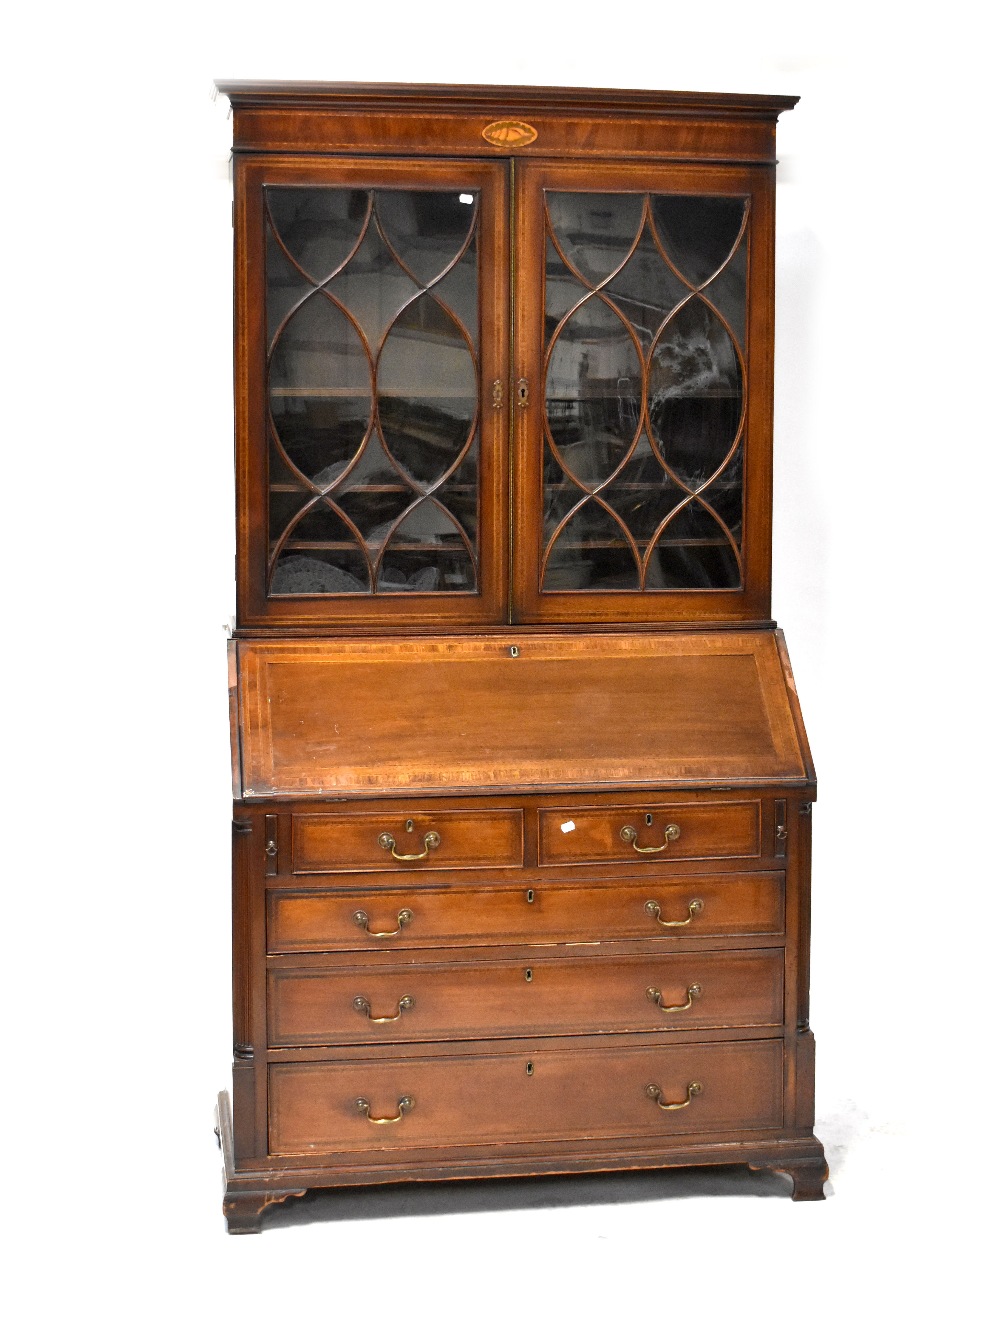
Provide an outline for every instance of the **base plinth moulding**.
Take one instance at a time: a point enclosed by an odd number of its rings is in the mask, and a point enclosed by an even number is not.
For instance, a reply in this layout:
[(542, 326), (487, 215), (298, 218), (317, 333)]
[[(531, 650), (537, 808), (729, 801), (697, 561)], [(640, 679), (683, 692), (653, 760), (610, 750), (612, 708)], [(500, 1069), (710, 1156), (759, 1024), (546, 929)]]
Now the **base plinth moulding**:
[(676, 1167), (747, 1165), (751, 1170), (786, 1173), (793, 1181), (792, 1200), (824, 1200), (823, 1185), (829, 1174), (821, 1144), (814, 1137), (786, 1142), (760, 1142), (707, 1149), (681, 1148), (670, 1158), (640, 1154), (632, 1156), (598, 1155), (570, 1160), (510, 1159), (443, 1167), (409, 1162), (381, 1172), (354, 1170), (334, 1174), (316, 1169), (238, 1172), (235, 1164), (229, 1092), (223, 1091), (218, 1096), (216, 1133), (225, 1159), (223, 1209), (230, 1234), (260, 1233), (265, 1208), (313, 1190), (408, 1181), (458, 1180), (484, 1180), (520, 1176), (549, 1174), (562, 1175)]

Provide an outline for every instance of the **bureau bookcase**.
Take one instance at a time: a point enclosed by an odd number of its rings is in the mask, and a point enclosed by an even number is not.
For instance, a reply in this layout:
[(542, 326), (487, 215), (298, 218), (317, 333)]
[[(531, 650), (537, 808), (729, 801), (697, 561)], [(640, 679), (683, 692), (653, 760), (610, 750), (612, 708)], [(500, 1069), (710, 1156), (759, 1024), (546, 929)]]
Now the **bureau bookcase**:
[(229, 651), (233, 763), (233, 1093), (218, 1100), (230, 1232), (259, 1231), (266, 1207), (315, 1187), (739, 1162), (790, 1174), (795, 1199), (822, 1199), (826, 1165), (813, 1129), (813, 1041), (808, 1022), (810, 815), (817, 787), (784, 642), (770, 615), (770, 564), (775, 122), (795, 98), (559, 89), (327, 84), (219, 84), (234, 108), (237, 538), (237, 620)]

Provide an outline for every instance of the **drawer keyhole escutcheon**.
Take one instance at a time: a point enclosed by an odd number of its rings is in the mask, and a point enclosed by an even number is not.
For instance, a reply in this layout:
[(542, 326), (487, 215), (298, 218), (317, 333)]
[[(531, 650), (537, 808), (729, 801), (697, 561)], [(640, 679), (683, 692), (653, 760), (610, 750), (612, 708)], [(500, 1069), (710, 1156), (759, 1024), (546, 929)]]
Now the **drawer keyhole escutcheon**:
[(534, 1071), (534, 1065), (532, 1061), (528, 1061), (525, 1068), (527, 1076), (532, 1076)]
[(352, 917), (353, 922), (369, 936), (379, 938), (398, 936), (406, 924), (412, 921), (413, 915), (411, 910), (404, 908), (397, 914), (397, 928), (392, 931), (374, 932), (369, 929), (369, 916), (365, 910), (357, 910)]
[(358, 1112), (366, 1117), (371, 1124), (378, 1125), (395, 1124), (402, 1120), (403, 1115), (415, 1107), (415, 1101), (412, 1096), (407, 1095), (400, 1098), (397, 1105), (397, 1115), (392, 1117), (372, 1117), (371, 1112), (371, 1106), (370, 1101), (364, 1098), (358, 1098), (355, 1103)]
[(535, 891), (532, 889), (528, 889), (526, 892), (526, 899), (529, 904), (534, 903), (535, 899)]
[(683, 1004), (670, 1006), (662, 1005), (662, 993), (659, 989), (652, 987), (647, 988), (646, 993), (647, 998), (656, 1005), (661, 1012), (668, 1013), (682, 1012), (691, 1008), (694, 1000), (702, 994), (702, 988), (700, 984), (694, 983), (689, 985), (686, 991), (687, 1000)]
[(704, 906), (703, 902), (699, 897), (690, 901), (688, 907), (688, 917), (681, 920), (664, 920), (661, 916), (661, 906), (654, 900), (647, 901), (645, 905), (645, 911), (655, 919), (661, 927), (670, 928), (683, 927), (689, 925), (697, 914), (703, 910)]
[[(635, 827), (628, 825), (623, 826), (619, 832), (621, 840), (631, 845), (636, 852), (642, 854), (651, 854), (660, 853), (667, 849), (669, 843), (678, 839), (681, 833), (678, 824), (670, 823), (664, 827), (664, 839), (661, 845), (643, 847), (638, 844), (638, 832)], [(647, 820), (647, 826), (652, 822)]]
[(369, 1001), (359, 994), (353, 1001), (354, 1009), (365, 1015), (370, 1022), (379, 1024), (393, 1022), (399, 1020), (405, 1010), (413, 1009), (415, 1002), (414, 998), (409, 995), (405, 995), (398, 1000), (396, 1014), (382, 1017), (374, 1017), (371, 1013), (371, 1005)]
[(703, 1092), (700, 1082), (690, 1082), (687, 1087), (687, 1096), (683, 1101), (674, 1103), (664, 1102), (661, 1089), (655, 1084), (647, 1085), (645, 1091), (647, 1096), (654, 1100), (659, 1108), (667, 1111), (680, 1110), (690, 1106), (692, 1099)]
[(439, 847), (442, 838), (436, 831), (430, 831), (423, 837), (424, 849), (419, 853), (397, 853), (396, 848), (396, 841), (390, 833), (384, 832), (379, 835), (377, 842), (380, 847), (390, 852), (395, 861), (417, 861), (427, 858), (430, 851)]
[(526, 968), (524, 972), (525, 981), (529, 983), (533, 981), (533, 972), (531, 968)]

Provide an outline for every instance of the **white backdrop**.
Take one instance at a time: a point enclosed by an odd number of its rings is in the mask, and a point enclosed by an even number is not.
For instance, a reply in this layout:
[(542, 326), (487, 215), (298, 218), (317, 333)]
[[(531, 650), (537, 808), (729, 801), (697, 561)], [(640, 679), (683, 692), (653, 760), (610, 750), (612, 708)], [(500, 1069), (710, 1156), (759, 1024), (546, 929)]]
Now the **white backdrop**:
[[(968, 0), (931, 12), (893, 3), (676, 5), (672, 0), (478, 7), (441, 0), (401, 8), (251, 0), (140, 6), (37, 4), (30, 20), (7, 20), (3, 439), (7, 737), (6, 991), (8, 1220), (20, 1252), (17, 1324), (58, 1325), (90, 1316), (109, 1326), (307, 1319), (312, 1323), (626, 1323), (651, 1320), (762, 1325), (785, 1313), (825, 1324), (979, 1322), (997, 1099), (990, 956), (996, 919), (994, 671), (987, 656), (995, 607), (997, 278), (989, 40)], [(829, 1147), (833, 1197), (824, 1205), (790, 1205), (780, 1181), (696, 1178), (520, 1183), (345, 1197), (282, 1213), (262, 1238), (225, 1238), (210, 1107), (228, 1075), (228, 765), (223, 624), (232, 612), (231, 238), (227, 106), (210, 96), (213, 77), (541, 83), (800, 93), (802, 104), (779, 122), (774, 613), (787, 635), (821, 781), (815, 824), (813, 1023), (818, 1039), (817, 1131)]]

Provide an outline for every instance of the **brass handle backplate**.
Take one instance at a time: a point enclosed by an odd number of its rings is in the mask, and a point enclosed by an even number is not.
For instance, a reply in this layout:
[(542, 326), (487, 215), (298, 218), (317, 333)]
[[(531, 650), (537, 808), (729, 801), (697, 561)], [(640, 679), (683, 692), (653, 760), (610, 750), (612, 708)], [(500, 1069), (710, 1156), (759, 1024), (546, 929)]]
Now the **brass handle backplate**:
[(696, 914), (700, 912), (704, 907), (703, 901), (698, 897), (690, 901), (688, 907), (688, 917), (681, 920), (663, 920), (661, 916), (661, 907), (657, 901), (650, 900), (645, 903), (645, 911), (653, 917), (664, 928), (675, 928), (687, 926), (691, 923)]
[(684, 1101), (673, 1103), (663, 1102), (662, 1091), (655, 1083), (647, 1085), (645, 1091), (647, 1096), (655, 1101), (659, 1108), (667, 1111), (680, 1110), (689, 1106), (694, 1098), (702, 1093), (702, 1085), (697, 1082), (690, 1082), (687, 1087), (687, 1096)]
[(371, 1124), (380, 1125), (397, 1123), (402, 1120), (404, 1114), (415, 1107), (415, 1099), (408, 1095), (400, 1098), (397, 1107), (397, 1115), (392, 1117), (372, 1117), (371, 1112), (371, 1106), (370, 1101), (364, 1098), (357, 1098), (356, 1103), (357, 1111), (366, 1117)]
[(663, 844), (656, 846), (642, 847), (637, 844), (638, 832), (632, 825), (624, 825), (620, 831), (620, 838), (631, 845), (636, 852), (642, 854), (650, 854), (663, 852), (671, 841), (677, 840), (680, 835), (680, 829), (678, 825), (671, 823), (665, 826)]
[(662, 1004), (662, 991), (653, 987), (647, 988), (646, 995), (649, 1000), (658, 1006), (659, 1010), (665, 1013), (672, 1013), (684, 1011), (691, 1007), (695, 998), (700, 996), (702, 992), (701, 984), (694, 983), (688, 986), (686, 994), (687, 998), (686, 1002), (680, 1005), (666, 1006)]
[(370, 936), (379, 938), (399, 935), (405, 925), (413, 920), (413, 912), (405, 907), (397, 915), (397, 927), (394, 931), (380, 932), (373, 932), (368, 928), (369, 919), (368, 914), (363, 910), (356, 911), (352, 916), (353, 922)]
[(389, 851), (394, 859), (398, 861), (418, 861), (427, 857), (431, 849), (435, 849), (441, 844), (441, 837), (436, 831), (430, 831), (423, 837), (424, 849), (418, 853), (397, 853), (395, 848), (396, 842), (393, 836), (387, 832), (381, 833), (378, 838), (378, 845), (382, 848)]
[(371, 1013), (371, 1003), (364, 997), (358, 994), (353, 1001), (353, 1008), (363, 1014), (373, 1023), (387, 1023), (396, 1021), (400, 1019), (403, 1011), (414, 1008), (415, 1002), (413, 996), (405, 995), (398, 1000), (396, 1014), (384, 1017), (374, 1017)]

